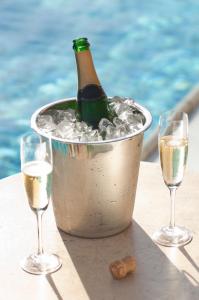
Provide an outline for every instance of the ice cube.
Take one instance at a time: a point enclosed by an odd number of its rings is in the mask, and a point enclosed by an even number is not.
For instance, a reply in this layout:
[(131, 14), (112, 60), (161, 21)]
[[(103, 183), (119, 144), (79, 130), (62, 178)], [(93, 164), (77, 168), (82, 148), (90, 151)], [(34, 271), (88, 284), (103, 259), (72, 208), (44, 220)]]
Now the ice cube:
[(117, 127), (118, 127), (124, 124), (124, 122), (119, 118), (118, 117), (114, 117), (113, 120), (113, 124)]
[(55, 123), (56, 124), (57, 124), (64, 120), (65, 119), (71, 122), (75, 122), (76, 120), (76, 115), (75, 110), (71, 109), (63, 110), (50, 109), (52, 110), (48, 110), (48, 114), (51, 115)]
[(66, 119), (70, 121), (71, 122), (75, 122), (76, 120), (76, 115), (75, 110), (71, 109), (66, 109), (68, 110), (64, 111), (63, 112), (64, 119)]
[(128, 125), (128, 124), (135, 125), (139, 124), (143, 124), (142, 115), (140, 114), (135, 113), (130, 110), (124, 110), (123, 112), (118, 115), (118, 118), (122, 120), (123, 122), (124, 123)]
[(74, 128), (71, 129), (71, 130), (67, 132), (65, 138), (73, 141), (79, 141), (80, 139), (81, 133)]
[(134, 121), (136, 122), (136, 117), (135, 119), (131, 111), (129, 110), (123, 110), (119, 115), (118, 113), (118, 118), (124, 122), (122, 123), (130, 123)]
[(75, 124), (70, 122), (66, 120), (61, 121), (57, 126), (56, 129), (56, 134), (62, 138), (67, 138), (72, 132), (75, 126)]
[(144, 118), (142, 114), (138, 111), (134, 111), (133, 114), (133, 115), (136, 119), (138, 124), (141, 123), (143, 126), (144, 122)]
[(129, 134), (131, 131), (128, 125), (126, 124), (124, 124), (120, 126), (119, 125), (118, 129), (120, 132), (120, 136), (124, 136)]
[(105, 130), (104, 133), (106, 139), (111, 139), (115, 138), (117, 134), (116, 133), (116, 127), (111, 124), (112, 125), (108, 125)]
[(63, 110), (59, 110), (51, 109), (52, 110), (48, 110), (48, 114), (52, 116), (54, 123), (57, 124), (59, 123), (64, 119)]
[(78, 131), (82, 131), (86, 132), (87, 131), (89, 126), (84, 122), (83, 121), (81, 122), (77, 122), (75, 123), (75, 127)]
[(99, 123), (98, 127), (100, 132), (104, 132), (102, 131), (106, 130), (106, 129), (109, 125), (113, 125), (112, 124), (108, 119), (104, 118), (102, 118)]
[(98, 141), (102, 139), (102, 137), (100, 135), (98, 130), (93, 130), (90, 132), (86, 134), (88, 135), (90, 140), (93, 141)]
[(124, 101), (124, 103), (131, 107), (134, 107), (134, 100), (131, 98), (126, 98)]
[(53, 119), (52, 116), (48, 115), (39, 115), (36, 122), (38, 127), (45, 131), (45, 132), (49, 132), (55, 130), (56, 128), (56, 126), (54, 122), (53, 123)]
[(134, 133), (140, 130), (140, 128), (141, 130), (143, 126), (142, 123), (137, 124), (133, 123), (135, 124), (130, 124), (128, 125), (129, 129), (130, 132), (128, 133)]
[(129, 98), (127, 99), (128, 98), (123, 98), (116, 96), (114, 97), (113, 97), (109, 104), (110, 109), (115, 113), (117, 114), (117, 115), (121, 113), (125, 110), (129, 109), (129, 106), (128, 99), (130, 102)]

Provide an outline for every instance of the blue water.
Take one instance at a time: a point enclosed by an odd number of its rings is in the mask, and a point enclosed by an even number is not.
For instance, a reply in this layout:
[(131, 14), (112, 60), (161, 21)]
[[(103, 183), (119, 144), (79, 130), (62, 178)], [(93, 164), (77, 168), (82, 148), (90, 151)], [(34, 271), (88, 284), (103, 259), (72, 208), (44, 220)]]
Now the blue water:
[(157, 124), (157, 116), (161, 111), (175, 106), (182, 98), (197, 83), (199, 74), (199, 0), (193, 0), (128, 0), (124, 1), (118, 0), (111, 1), (103, 0), (90, 1), (86, 0), (0, 0), (0, 147), (0, 178), (19, 172), (20, 168), (19, 155), (19, 138), (30, 126), (30, 117), (35, 110), (43, 105), (61, 98), (76, 96), (76, 69), (72, 47), (72, 39), (81, 36), (87, 36), (92, 45), (92, 51), (96, 68), (102, 84), (108, 95), (131, 96), (150, 110), (154, 118), (154, 122), (149, 134)]

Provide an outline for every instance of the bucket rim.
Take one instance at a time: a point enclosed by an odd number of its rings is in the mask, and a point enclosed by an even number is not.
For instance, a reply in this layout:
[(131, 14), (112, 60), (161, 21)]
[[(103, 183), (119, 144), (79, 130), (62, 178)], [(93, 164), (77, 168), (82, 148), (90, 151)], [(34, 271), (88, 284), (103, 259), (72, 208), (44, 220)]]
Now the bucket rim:
[[(141, 105), (132, 99), (133, 101), (134, 106), (143, 114), (146, 120), (146, 121), (142, 128), (134, 133), (129, 134), (124, 136), (112, 139), (105, 140), (99, 141), (90, 141), (86, 142), (80, 141), (75, 141), (52, 136), (52, 135), (47, 132), (42, 131), (37, 125), (36, 121), (39, 114), (40, 114), (52, 106), (63, 102), (74, 100), (76, 99), (75, 97), (72, 97), (68, 98), (64, 98), (47, 104), (41, 107), (34, 112), (31, 117), (31, 128), (37, 133), (41, 136), (46, 137), (44, 138), (49, 138), (54, 141), (60, 142), (66, 144), (83, 144), (90, 145), (95, 144), (93, 145), (100, 144), (98, 145), (104, 144), (122, 141), (131, 139), (147, 130), (151, 125), (152, 121), (152, 116), (148, 109)], [(113, 97), (107, 97), (110, 99)]]

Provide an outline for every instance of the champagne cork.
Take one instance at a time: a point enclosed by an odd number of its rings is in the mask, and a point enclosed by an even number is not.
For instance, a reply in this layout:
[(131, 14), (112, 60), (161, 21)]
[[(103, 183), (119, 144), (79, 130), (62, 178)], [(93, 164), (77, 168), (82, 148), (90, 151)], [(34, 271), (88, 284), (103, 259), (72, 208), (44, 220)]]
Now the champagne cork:
[(131, 256), (127, 256), (123, 258), (123, 259), (112, 262), (109, 267), (110, 271), (112, 274), (113, 278), (117, 279), (121, 279), (126, 277), (129, 274), (134, 272), (136, 268), (136, 265), (135, 258)]

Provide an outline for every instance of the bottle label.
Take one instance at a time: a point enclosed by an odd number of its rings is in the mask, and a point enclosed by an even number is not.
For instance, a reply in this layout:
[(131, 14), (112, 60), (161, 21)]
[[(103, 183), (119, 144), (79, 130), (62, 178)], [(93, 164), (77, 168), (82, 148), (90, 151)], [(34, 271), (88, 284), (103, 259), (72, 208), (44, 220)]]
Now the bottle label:
[(98, 85), (92, 84), (88, 84), (90, 85), (87, 85), (83, 88), (78, 91), (78, 101), (94, 101), (99, 100), (103, 97), (107, 97), (106, 96), (102, 87)]

